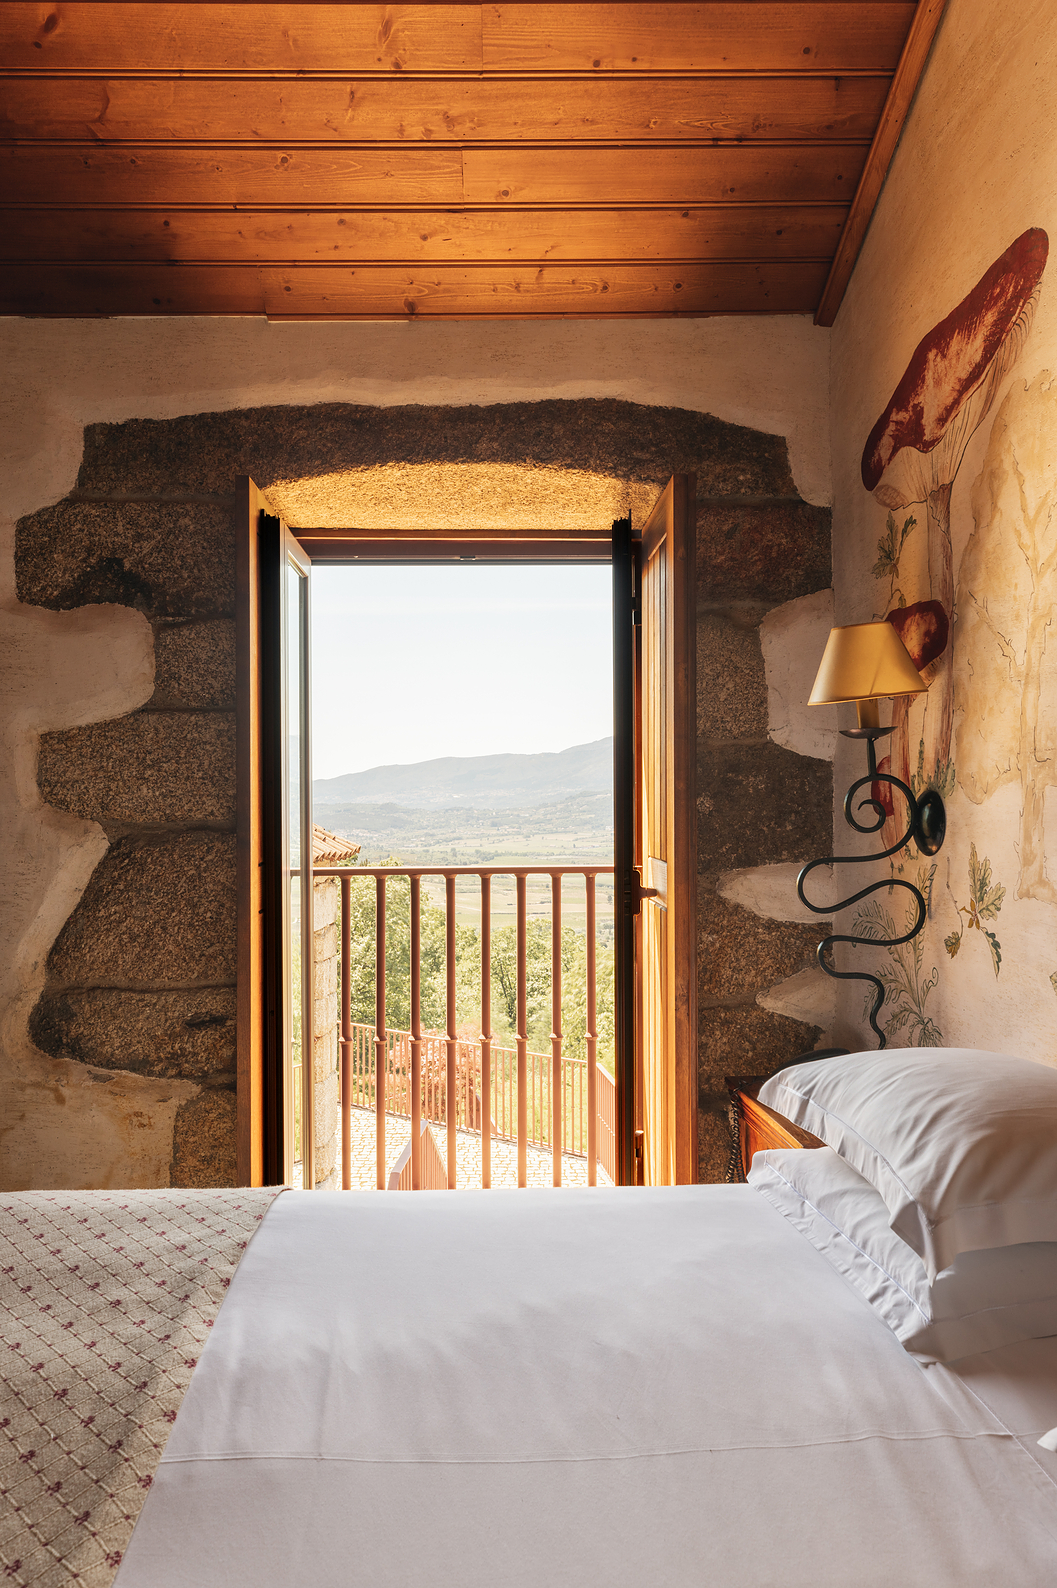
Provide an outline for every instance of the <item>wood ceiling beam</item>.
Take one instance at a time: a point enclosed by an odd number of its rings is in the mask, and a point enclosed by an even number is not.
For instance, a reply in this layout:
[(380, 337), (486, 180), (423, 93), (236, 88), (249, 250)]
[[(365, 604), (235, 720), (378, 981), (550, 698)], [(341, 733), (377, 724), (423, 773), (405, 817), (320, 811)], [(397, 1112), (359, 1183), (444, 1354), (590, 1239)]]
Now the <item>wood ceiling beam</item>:
[(772, 203), (780, 198), (785, 202), (843, 202), (858, 180), (868, 151), (858, 144), (758, 146), (744, 144), (689, 148), (558, 149), (553, 147), (466, 148), (462, 151), (464, 202), (481, 204), (594, 203)]
[(647, 226), (639, 209), (443, 213), (437, 211), (321, 213), (194, 211), (126, 212), (59, 209), (7, 210), (0, 233), (0, 259), (55, 263), (89, 262), (274, 263), (389, 263), (400, 265), (577, 261), (671, 261), (707, 259), (831, 259), (845, 222), (847, 206), (776, 206), (650, 210)]
[(4, 210), (0, 312), (58, 314), (268, 313), (272, 318), (566, 316), (808, 312), (831, 324), (852, 271), (942, 12), (943, 0), (631, 0), (627, 3), (347, 4), (221, 0), (4, 0), (0, 23), (0, 210)]
[(856, 0), (852, 6), (839, 0), (778, 0), (750, 0), (746, 5), (715, 0), (704, 4), (495, 4), (482, 7), (485, 70), (634, 70), (642, 72), (688, 69), (742, 68), (757, 71), (811, 67), (838, 72), (847, 69), (893, 69), (914, 10), (898, 0)]
[(624, 317), (748, 313), (779, 314), (812, 312), (826, 276), (826, 263), (795, 262), (750, 264), (718, 262), (670, 266), (617, 264), (600, 267), (428, 267), (412, 271), (300, 266), (293, 269), (209, 266), (8, 266), (0, 279), (0, 314), (63, 316), (199, 314), (267, 314), (273, 318), (337, 318)]
[(711, 0), (705, 3), (424, 5), (188, 4), (181, 0), (57, 0), (46, 6), (31, 0), (7, 0), (0, 8), (0, 58), (8, 70), (41, 71), (258, 71), (380, 73), (631, 71), (636, 73), (702, 71), (893, 71), (914, 12), (913, 0)]
[(845, 203), (855, 190), (868, 152), (862, 145), (721, 146), (702, 148), (457, 148), (418, 145), (399, 149), (238, 145), (205, 150), (172, 145), (104, 147), (54, 144), (0, 147), (0, 184), (5, 206), (29, 206), (46, 194), (48, 205), (98, 205), (110, 208), (170, 205), (267, 207), (278, 203), (300, 208), (377, 205), (392, 209), (429, 206), (589, 206), (806, 203)]
[(844, 297), (870, 224), (946, 5), (946, 0), (920, 0), (887, 100), (815, 317), (815, 323), (825, 327), (832, 326)]
[(855, 78), (748, 78), (524, 80), (289, 81), (284, 83), (205, 79), (0, 79), (0, 138), (105, 142), (393, 142), (646, 141), (871, 140), (888, 93), (888, 75)]

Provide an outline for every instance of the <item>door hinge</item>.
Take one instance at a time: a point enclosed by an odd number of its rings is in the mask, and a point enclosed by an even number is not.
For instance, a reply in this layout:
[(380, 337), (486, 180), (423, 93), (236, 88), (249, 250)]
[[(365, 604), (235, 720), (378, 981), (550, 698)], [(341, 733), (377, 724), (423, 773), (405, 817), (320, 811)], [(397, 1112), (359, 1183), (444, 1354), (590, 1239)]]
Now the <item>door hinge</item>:
[(644, 887), (641, 872), (638, 868), (633, 868), (630, 873), (629, 880), (625, 887), (625, 911), (635, 916), (641, 913), (642, 900), (659, 896), (659, 889)]

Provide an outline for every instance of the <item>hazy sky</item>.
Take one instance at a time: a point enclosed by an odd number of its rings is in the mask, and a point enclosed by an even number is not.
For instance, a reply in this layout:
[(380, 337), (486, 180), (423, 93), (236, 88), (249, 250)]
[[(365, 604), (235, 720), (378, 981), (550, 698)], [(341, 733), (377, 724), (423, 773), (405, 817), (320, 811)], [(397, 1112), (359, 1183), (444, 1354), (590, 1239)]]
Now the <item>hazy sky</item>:
[(346, 566), (314, 569), (312, 576), (313, 777), (331, 777), (384, 764), (414, 762), (441, 756), (556, 751), (612, 733), (611, 566)]

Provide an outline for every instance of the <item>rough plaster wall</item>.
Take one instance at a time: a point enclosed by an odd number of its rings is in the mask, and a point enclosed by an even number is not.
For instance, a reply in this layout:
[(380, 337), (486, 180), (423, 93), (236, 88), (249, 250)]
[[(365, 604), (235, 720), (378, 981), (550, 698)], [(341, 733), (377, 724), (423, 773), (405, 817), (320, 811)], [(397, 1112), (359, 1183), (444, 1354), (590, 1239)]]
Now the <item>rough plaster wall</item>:
[(81, 459), (84, 424), (281, 404), (352, 402), (390, 406), (410, 403), (479, 404), (562, 398), (612, 397), (639, 403), (684, 408), (788, 438), (790, 465), (799, 495), (807, 501), (828, 506), (831, 498), (828, 418), (829, 334), (812, 326), (809, 317), (640, 322), (560, 322), (268, 324), (256, 318), (81, 321), (0, 321), (0, 344), (8, 377), (0, 402), (5, 511), (13, 520), (64, 495), (74, 484)]
[[(871, 575), (887, 514), (863, 489), (859, 471), (863, 445), (921, 338), (957, 305), (991, 263), (1029, 227), (1047, 231), (1051, 251), (1030, 336), (972, 440), (953, 484), (951, 522), (956, 598), (954, 630), (956, 789), (947, 797), (948, 835), (938, 861), (918, 988), (936, 971), (939, 983), (923, 998), (924, 1011), (945, 1044), (1009, 1050), (1057, 1064), (1057, 810), (1051, 785), (1035, 830), (1042, 844), (1034, 884), (1027, 877), (1025, 800), (1055, 778), (1057, 695), (1052, 634), (1034, 643), (1042, 675), (1026, 681), (1025, 615), (1036, 600), (1043, 632), (1052, 619), (1055, 591), (1032, 572), (1015, 539), (1028, 521), (1040, 567), (1057, 554), (1057, 221), (1057, 22), (1052, 0), (1029, 0), (1013, 9), (996, 0), (951, 0), (833, 337), (834, 553), (837, 621), (847, 623), (884, 615), (886, 587)], [(982, 924), (1001, 944), (998, 974), (984, 934), (969, 923), (972, 845), (1005, 897)], [(865, 1038), (861, 993), (843, 999), (838, 1040), (857, 1047)], [(837, 796), (861, 769), (858, 754), (841, 741), (835, 780)], [(1026, 758), (1017, 742), (1022, 712), (1038, 712)], [(837, 849), (848, 846), (848, 833), (837, 811)], [(953, 958), (944, 945), (962, 933)], [(907, 549), (921, 548), (918, 528)]]
[[(172, 553), (194, 542), (171, 531), (172, 502), (124, 503), (144, 488), (131, 477), (100, 503), (77, 502), (77, 516), (103, 510), (120, 537), (123, 515), (139, 553), (157, 558), (149, 572), (158, 678), (151, 679), (149, 629), (142, 615), (111, 605), (47, 614), (7, 597), (2, 614), (18, 671), (30, 678), (31, 711), (4, 721), (32, 762), (40, 730), (83, 725), (84, 736), (44, 742), (43, 785), (66, 811), (45, 805), (32, 774), (5, 790), (9, 830), (19, 834), (2, 859), (10, 885), (2, 925), (10, 943), (3, 1003), (5, 1118), (13, 1124), (0, 1148), (0, 1184), (164, 1184), (175, 1162), (195, 1184), (227, 1149), (210, 1110), (217, 1094), (199, 1088), (210, 1063), (223, 1074), (223, 1055), (181, 1056), (177, 1081), (146, 1060), (161, 1023), (178, 1049), (188, 1030), (217, 1034), (223, 1011), (203, 1008), (201, 1026), (170, 1020), (160, 993), (150, 1023), (137, 1016), (137, 977), (111, 988), (125, 1014), (121, 1042), (110, 1041), (88, 987), (70, 1010), (54, 1009), (49, 1045), (61, 1051), (92, 1030), (91, 1064), (47, 1057), (29, 1040), (26, 1023), (42, 986), (46, 953), (102, 858), (112, 868), (137, 843), (172, 843), (165, 826), (229, 827), (230, 815), (209, 777), (188, 788), (166, 773), (169, 751), (161, 756), (145, 800), (130, 810), (122, 781), (132, 732), (136, 761), (150, 758), (153, 713), (189, 742), (175, 764), (189, 765), (188, 750), (223, 756), (224, 677), (230, 666), (229, 620), (193, 605), (198, 582)], [(503, 393), (509, 399), (588, 389), (653, 397), (698, 394), (702, 409), (790, 432), (795, 483), (807, 500), (825, 501), (829, 489), (824, 417), (829, 339), (800, 320), (765, 322), (718, 321), (619, 329), (582, 325), (457, 327), (267, 327), (255, 322), (9, 322), (2, 330), (25, 401), (9, 409), (4, 437), (6, 501), (14, 516), (53, 501), (74, 485), (86, 422), (192, 410), (206, 400), (237, 409), (265, 395), (289, 402), (297, 395), (414, 399)], [(705, 1107), (732, 1048), (722, 1013), (745, 1005), (746, 987), (720, 989), (714, 1026), (726, 1047), (702, 1068)], [(60, 634), (69, 641), (69, 679), (43, 677), (29, 634)], [(110, 587), (99, 567), (71, 595), (79, 602), (145, 602), (144, 591)], [(121, 687), (108, 696), (83, 626), (92, 610)], [(733, 741), (766, 737), (758, 714), (747, 726), (718, 725), (736, 760), (762, 748)], [(773, 505), (795, 525), (804, 510), (786, 473), (776, 502), (739, 503), (748, 512)], [(730, 612), (731, 633), (745, 630), (775, 602), (771, 589), (745, 597), (754, 611)], [(62, 573), (62, 506), (51, 517), (51, 575)], [(74, 922), (56, 945), (56, 967), (76, 963)], [(803, 1022), (788, 1029), (794, 1051), (814, 1030)], [(817, 775), (791, 791), (817, 804)], [(70, 1130), (71, 1103), (84, 1094), (87, 1115)], [(705, 1133), (709, 1173), (716, 1168), (719, 1138)], [(230, 373), (257, 367), (269, 371), (256, 385)], [(811, 534), (828, 542), (826, 515), (814, 515)], [(132, 637), (139, 645), (134, 666), (120, 650)], [(106, 720), (149, 703), (147, 710), (118, 724)], [(728, 554), (739, 528), (723, 523)], [(790, 791), (775, 762), (770, 783)], [(717, 589), (705, 589), (704, 607), (717, 607)], [(740, 774), (727, 767), (727, 798)], [(669, 468), (696, 461), (669, 457)]]

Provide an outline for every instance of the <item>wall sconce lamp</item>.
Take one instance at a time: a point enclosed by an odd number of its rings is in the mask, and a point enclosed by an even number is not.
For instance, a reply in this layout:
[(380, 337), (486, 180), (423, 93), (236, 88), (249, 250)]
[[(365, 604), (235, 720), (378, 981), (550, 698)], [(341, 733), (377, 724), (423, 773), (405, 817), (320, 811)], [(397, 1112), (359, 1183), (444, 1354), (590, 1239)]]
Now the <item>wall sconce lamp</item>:
[[(908, 804), (908, 825), (896, 843), (876, 854), (822, 857), (807, 864), (798, 875), (797, 890), (801, 902), (814, 913), (831, 916), (880, 890), (904, 889), (916, 900), (917, 916), (912, 929), (895, 938), (861, 938), (846, 934), (831, 934), (817, 946), (818, 965), (832, 978), (865, 980), (875, 986), (875, 998), (868, 1020), (884, 1049), (887, 1040), (876, 1019), (886, 995), (882, 981), (871, 973), (836, 970), (828, 954), (834, 944), (844, 942), (855, 946), (894, 947), (913, 940), (923, 927), (928, 913), (922, 892), (911, 882), (892, 876), (877, 881), (831, 906), (815, 904), (805, 896), (805, 881), (818, 866), (864, 863), (896, 856), (912, 839), (920, 852), (930, 856), (938, 852), (944, 839), (947, 820), (941, 794), (929, 788), (919, 797), (898, 777), (877, 767), (876, 742), (895, 730), (879, 726), (879, 699), (923, 693), (928, 690), (894, 627), (887, 620), (832, 628), (809, 700), (810, 705), (856, 703), (857, 727), (840, 730), (845, 737), (866, 741), (867, 774), (851, 784), (843, 803), (845, 820), (859, 834), (879, 833), (888, 818), (888, 809), (877, 796), (878, 783), (899, 791)], [(868, 784), (871, 792), (854, 806), (856, 795)], [(863, 809), (872, 812), (872, 820), (859, 819)]]

